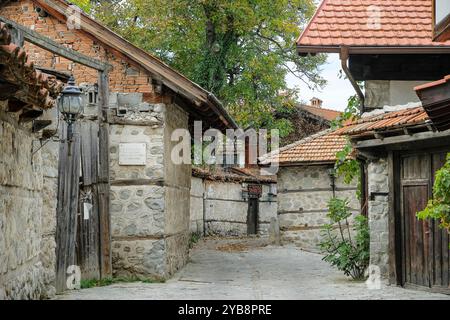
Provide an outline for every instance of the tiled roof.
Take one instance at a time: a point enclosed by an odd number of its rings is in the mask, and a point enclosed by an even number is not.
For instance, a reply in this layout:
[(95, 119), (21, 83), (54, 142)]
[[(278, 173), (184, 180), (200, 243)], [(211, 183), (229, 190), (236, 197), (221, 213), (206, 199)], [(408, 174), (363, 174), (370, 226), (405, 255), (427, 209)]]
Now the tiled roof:
[(6, 24), (0, 22), (0, 64), (2, 67), (0, 71), (0, 78), (8, 82), (21, 88), (20, 93), (16, 98), (20, 100), (27, 100), (23, 102), (32, 104), (36, 107), (43, 109), (48, 109), (54, 107), (56, 98), (64, 85), (53, 76), (47, 75), (35, 69), (33, 62), (28, 62), (28, 55), (22, 48), (12, 43), (10, 30)]
[[(336, 53), (340, 46), (359, 47), (445, 47), (450, 47), (450, 41), (444, 42), (432, 42), (432, 0), (323, 0), (316, 13), (298, 40), (299, 51), (307, 50), (308, 46), (336, 48)], [(379, 11), (379, 25), (373, 17), (377, 16)]]
[(283, 147), (269, 155), (260, 159), (262, 164), (274, 163), (278, 162), (280, 166), (300, 163), (328, 163), (336, 161), (336, 153), (344, 148), (347, 143), (346, 137), (342, 135), (338, 135), (330, 129), (318, 133), (296, 142), (290, 145)]
[(253, 174), (247, 169), (241, 169), (233, 168), (234, 173), (225, 171), (219, 167), (214, 168), (216, 169), (203, 168), (192, 166), (192, 176), (204, 179), (213, 181), (234, 182), (262, 183), (270, 184), (271, 183), (276, 183), (276, 176), (262, 176), (258, 174)]
[(369, 117), (360, 119), (341, 128), (335, 131), (335, 134), (342, 135), (356, 136), (369, 135), (375, 133), (395, 129), (400, 129), (423, 124), (430, 118), (422, 107), (416, 107), (409, 109), (386, 113)]
[(341, 112), (333, 110), (311, 106), (306, 105), (303, 105), (299, 106), (299, 109), (304, 110), (328, 121), (332, 121), (336, 119), (341, 113)]

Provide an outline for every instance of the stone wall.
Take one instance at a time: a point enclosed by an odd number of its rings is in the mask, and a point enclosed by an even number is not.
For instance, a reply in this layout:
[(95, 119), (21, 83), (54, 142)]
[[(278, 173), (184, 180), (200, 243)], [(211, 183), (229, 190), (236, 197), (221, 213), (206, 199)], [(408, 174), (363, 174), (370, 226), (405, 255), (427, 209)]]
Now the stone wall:
[[(113, 262), (114, 275), (136, 276), (156, 278), (167, 278), (184, 265), (187, 259), (188, 239), (190, 176), (190, 166), (173, 164), (170, 158), (171, 145), (170, 136), (174, 128), (187, 128), (188, 115), (175, 105), (151, 104), (144, 102), (142, 94), (112, 94), (110, 108), (123, 110), (122, 115), (111, 117), (110, 134), (111, 213)], [(119, 147), (121, 143), (144, 143), (146, 147), (146, 164), (141, 166), (128, 166), (119, 164)]]
[[(326, 216), (328, 212), (327, 206), (328, 202), (333, 195), (330, 178), (327, 171), (334, 165), (324, 166), (305, 166), (281, 167), (278, 174), (278, 217), (281, 233), (281, 238), (282, 244), (293, 244), (303, 249), (311, 251), (319, 251), (318, 245), (321, 239), (320, 232), (320, 227), (330, 222)], [(350, 206), (354, 214), (360, 214), (360, 203), (356, 196), (356, 184), (348, 185), (344, 184), (341, 179), (337, 179), (336, 184), (336, 196), (340, 198), (348, 198), (350, 202)]]
[(204, 224), (203, 209), (204, 186), (204, 180), (200, 178), (196, 177), (192, 177), (191, 182), (190, 208), (190, 232), (193, 233), (203, 234)]
[[(53, 165), (50, 153), (46, 151), (40, 151), (32, 155), (32, 149), (39, 147), (36, 135), (31, 133), (31, 125), (19, 125), (17, 117), (13, 114), (5, 113), (6, 102), (0, 101), (0, 227), (0, 299), (36, 299), (45, 298), (53, 295), (55, 291), (52, 282), (54, 278), (54, 237), (56, 205), (51, 198), (55, 191)], [(43, 162), (42, 154), (46, 155)]]
[(385, 158), (368, 164), (368, 188), (369, 196), (368, 213), (370, 233), (370, 264), (380, 267), (380, 270), (383, 277), (387, 277), (389, 268), (389, 225), (388, 221), (389, 217), (389, 201), (388, 164)]
[[(191, 213), (190, 218), (191, 232), (202, 231), (204, 223), (206, 235), (237, 236), (243, 236), (247, 235), (247, 227), (248, 201), (242, 199), (242, 182), (236, 182), (215, 181), (193, 177), (191, 187)], [(262, 185), (263, 191), (262, 196), (259, 200), (258, 230), (258, 234), (267, 236), (271, 218), (276, 218), (276, 212), (277, 208), (276, 199), (269, 199), (270, 186), (266, 184)], [(205, 203), (205, 207), (203, 212), (203, 203)]]

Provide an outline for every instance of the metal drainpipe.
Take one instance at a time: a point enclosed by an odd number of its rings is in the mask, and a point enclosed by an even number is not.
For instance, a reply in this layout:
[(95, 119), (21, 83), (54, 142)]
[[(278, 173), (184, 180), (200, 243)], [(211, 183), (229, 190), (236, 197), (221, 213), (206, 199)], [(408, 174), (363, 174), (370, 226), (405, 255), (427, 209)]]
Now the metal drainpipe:
[(351, 83), (357, 94), (359, 98), (361, 103), (360, 107), (360, 111), (362, 114), (365, 110), (365, 98), (364, 94), (352, 75), (348, 67), (349, 53), (349, 48), (344, 46), (340, 48), (340, 54), (341, 66), (344, 72)]

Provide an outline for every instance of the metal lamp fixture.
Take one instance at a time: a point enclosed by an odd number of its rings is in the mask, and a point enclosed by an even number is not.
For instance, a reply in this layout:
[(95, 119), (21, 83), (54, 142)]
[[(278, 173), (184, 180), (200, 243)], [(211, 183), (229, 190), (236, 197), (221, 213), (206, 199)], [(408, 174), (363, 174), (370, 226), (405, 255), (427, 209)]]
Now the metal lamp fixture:
[(83, 111), (83, 105), (81, 97), (82, 93), (79, 87), (75, 85), (75, 80), (73, 76), (71, 76), (66, 86), (62, 92), (58, 100), (58, 108), (65, 120), (68, 125), (68, 132), (67, 137), (69, 141), (72, 139), (73, 133), (73, 123), (76, 121)]

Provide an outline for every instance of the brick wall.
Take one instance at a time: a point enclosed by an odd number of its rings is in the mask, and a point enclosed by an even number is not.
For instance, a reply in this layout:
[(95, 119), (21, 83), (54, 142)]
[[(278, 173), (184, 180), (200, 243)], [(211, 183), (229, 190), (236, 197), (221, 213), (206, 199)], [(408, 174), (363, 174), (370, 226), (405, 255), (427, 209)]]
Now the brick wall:
[[(113, 66), (110, 72), (110, 91), (128, 93), (136, 92), (145, 93), (144, 97), (147, 102), (157, 103), (162, 101), (162, 98), (154, 93), (151, 83), (151, 78), (148, 72), (137, 66), (131, 64), (132, 62), (118, 53), (95, 41), (87, 34), (84, 31), (75, 29), (70, 30), (66, 24), (50, 16), (44, 18), (39, 16), (35, 10), (35, 5), (28, 0), (11, 3), (1, 10), (1, 14), (5, 17), (29, 28), (65, 46), (88, 56), (107, 62)], [(96, 70), (78, 64), (44, 50), (31, 44), (26, 43), (25, 47), (31, 59), (36, 65), (72, 73), (75, 76), (77, 83), (96, 83), (98, 75)]]

